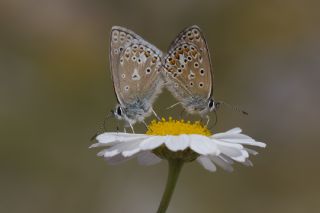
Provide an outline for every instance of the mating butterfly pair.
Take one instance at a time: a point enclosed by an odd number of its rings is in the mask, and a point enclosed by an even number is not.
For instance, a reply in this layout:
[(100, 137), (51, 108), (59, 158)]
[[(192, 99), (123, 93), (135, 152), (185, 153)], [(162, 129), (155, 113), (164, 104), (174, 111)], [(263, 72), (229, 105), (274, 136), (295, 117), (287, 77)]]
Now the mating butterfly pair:
[(110, 61), (112, 78), (115, 92), (118, 102), (114, 114), (117, 119), (124, 120), (133, 129), (132, 125), (137, 122), (144, 122), (144, 118), (149, 116), (153, 113), (157, 117), (152, 107), (152, 105), (164, 85), (182, 105), (188, 113), (196, 113), (209, 118), (207, 114), (215, 109), (222, 102), (215, 102), (212, 97), (212, 82), (213, 76), (208, 47), (203, 34), (198, 26), (192, 26), (185, 29), (180, 33), (172, 43), (169, 48), (168, 54), (164, 55), (161, 51), (132, 31), (122, 27), (114, 26), (111, 30)]

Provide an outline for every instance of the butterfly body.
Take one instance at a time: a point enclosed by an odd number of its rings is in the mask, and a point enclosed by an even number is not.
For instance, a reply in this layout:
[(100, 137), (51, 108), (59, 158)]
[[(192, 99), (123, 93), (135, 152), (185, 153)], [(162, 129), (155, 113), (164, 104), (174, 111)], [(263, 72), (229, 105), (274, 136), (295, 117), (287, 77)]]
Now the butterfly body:
[(113, 84), (118, 103), (114, 111), (114, 114), (117, 119), (126, 121), (126, 124), (131, 126), (138, 122), (143, 122), (144, 118), (149, 116), (153, 112), (152, 105), (161, 90), (163, 83), (162, 74), (160, 70), (161, 66), (161, 62), (162, 52), (135, 33), (125, 28), (114, 26), (111, 31), (110, 61)]
[(204, 97), (198, 96), (192, 96), (183, 101), (183, 106), (186, 110), (188, 112), (191, 114), (198, 114), (202, 116), (202, 117), (215, 109), (215, 107), (214, 103), (212, 99), (206, 100), (202, 98)]
[(136, 100), (136, 101), (125, 106), (121, 106), (120, 104), (117, 104), (116, 109), (114, 112), (114, 114), (118, 120), (124, 120), (128, 122), (128, 124), (134, 124), (137, 122), (141, 122), (145, 119), (143, 118), (150, 116), (152, 113), (152, 107), (148, 102), (148, 100)]

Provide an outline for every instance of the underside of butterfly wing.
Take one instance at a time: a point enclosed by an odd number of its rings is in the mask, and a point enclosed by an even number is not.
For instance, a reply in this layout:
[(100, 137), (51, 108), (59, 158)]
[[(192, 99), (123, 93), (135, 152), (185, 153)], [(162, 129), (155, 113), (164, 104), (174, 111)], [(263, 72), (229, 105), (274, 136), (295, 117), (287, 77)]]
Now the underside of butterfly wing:
[[(142, 120), (151, 113), (152, 105), (155, 99), (160, 92), (162, 85), (162, 78), (160, 70), (162, 53), (158, 49), (135, 34), (131, 31), (121, 28), (121, 32), (118, 28), (120, 37), (118, 39), (123, 41), (121, 45), (111, 44), (111, 51), (114, 47), (120, 51), (114, 51), (111, 55), (111, 67), (115, 91), (118, 101), (122, 108), (124, 114), (129, 119), (131, 123)], [(113, 29), (111, 34), (113, 38), (115, 29)]]
[(169, 52), (164, 59), (164, 64), (166, 73), (167, 87), (173, 94), (184, 106), (189, 112), (198, 112), (203, 110), (206, 108), (212, 92), (212, 74), (210, 58), (206, 42), (202, 33), (198, 26), (193, 26), (182, 31), (171, 45)]

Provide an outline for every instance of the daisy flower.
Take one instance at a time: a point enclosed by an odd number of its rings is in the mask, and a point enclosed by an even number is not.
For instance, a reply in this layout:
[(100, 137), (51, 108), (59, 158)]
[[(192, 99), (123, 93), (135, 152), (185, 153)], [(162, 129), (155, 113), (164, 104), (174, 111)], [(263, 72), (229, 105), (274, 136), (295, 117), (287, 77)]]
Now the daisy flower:
[(234, 128), (225, 132), (212, 134), (209, 129), (198, 122), (194, 123), (170, 119), (169, 120), (153, 121), (149, 124), (146, 134), (137, 134), (114, 132), (108, 132), (101, 134), (96, 137), (97, 142), (90, 147), (103, 147), (104, 149), (98, 153), (98, 156), (104, 157), (110, 164), (117, 164), (136, 157), (139, 163), (145, 165), (154, 165), (166, 159), (169, 163), (169, 172), (167, 184), (160, 206), (157, 212), (165, 212), (168, 206), (174, 187), (183, 164), (187, 162), (197, 161), (207, 170), (211, 172), (215, 172), (218, 166), (229, 172), (233, 171), (233, 165), (235, 161), (247, 166), (252, 166), (252, 162), (249, 159), (249, 154), (256, 155), (257, 152), (244, 146), (255, 146), (264, 148), (267, 144), (255, 140), (244, 134), (240, 128)]

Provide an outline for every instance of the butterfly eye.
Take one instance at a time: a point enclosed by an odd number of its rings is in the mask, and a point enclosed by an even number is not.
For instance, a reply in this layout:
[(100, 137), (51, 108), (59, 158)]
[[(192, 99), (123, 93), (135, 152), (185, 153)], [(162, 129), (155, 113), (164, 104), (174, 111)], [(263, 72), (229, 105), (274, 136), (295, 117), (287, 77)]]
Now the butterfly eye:
[(214, 103), (212, 99), (211, 98), (208, 105), (210, 109), (214, 106)]
[(117, 112), (116, 110), (117, 115), (121, 116), (122, 115), (122, 111), (120, 106), (118, 107), (117, 108)]

